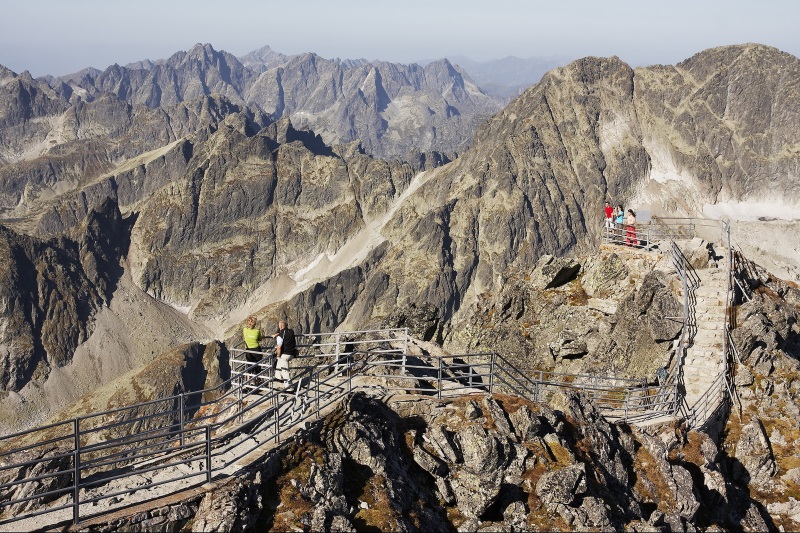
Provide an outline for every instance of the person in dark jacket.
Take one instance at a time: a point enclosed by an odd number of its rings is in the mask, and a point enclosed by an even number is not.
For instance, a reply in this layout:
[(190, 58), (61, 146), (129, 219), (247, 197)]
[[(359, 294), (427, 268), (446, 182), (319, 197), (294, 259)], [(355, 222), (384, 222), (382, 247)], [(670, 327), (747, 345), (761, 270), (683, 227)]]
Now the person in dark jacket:
[(296, 341), (294, 331), (290, 328), (285, 320), (280, 320), (278, 329), (273, 336), (276, 343), (276, 353), (277, 357), (276, 372), (276, 379), (288, 383), (291, 379), (289, 362), (297, 353)]

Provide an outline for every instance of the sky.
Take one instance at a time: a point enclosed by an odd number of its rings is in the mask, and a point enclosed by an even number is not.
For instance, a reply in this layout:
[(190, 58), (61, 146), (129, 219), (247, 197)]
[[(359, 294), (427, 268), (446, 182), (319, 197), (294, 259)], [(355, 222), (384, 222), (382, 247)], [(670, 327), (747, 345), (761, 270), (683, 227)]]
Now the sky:
[(506, 57), (572, 58), (616, 55), (633, 66), (676, 63), (706, 48), (757, 41), (800, 57), (800, 1), (794, 0), (547, 0), (409, 0), (386, 2), (379, 0), (216, 0), (0, 0), (0, 64), (18, 73), (28, 69), (34, 76), (69, 74), (89, 66), (101, 69), (116, 63), (121, 65), (145, 59), (162, 59), (201, 42), (239, 56), (266, 45), (283, 54), (314, 52), (326, 58), (364, 58), (406, 63), (458, 55), (481, 61)]

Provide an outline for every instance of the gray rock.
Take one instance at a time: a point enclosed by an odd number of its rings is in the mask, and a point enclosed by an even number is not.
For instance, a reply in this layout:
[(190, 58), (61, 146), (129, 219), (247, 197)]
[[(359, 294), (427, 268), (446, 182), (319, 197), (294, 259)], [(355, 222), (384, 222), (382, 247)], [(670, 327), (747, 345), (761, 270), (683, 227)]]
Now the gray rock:
[(483, 472), (495, 472), (504, 460), (502, 445), (498, 439), (479, 426), (475, 425), (470, 425), (459, 431), (457, 435), (464, 462), (464, 468), (476, 474)]
[(502, 470), (488, 470), (476, 472), (464, 465), (454, 475), (450, 482), (455, 495), (457, 508), (462, 515), (473, 518), (477, 518), (484, 514), (497, 500), (500, 496), (502, 481)]
[(413, 456), (416, 463), (424, 470), (436, 478), (446, 476), (448, 471), (447, 465), (439, 459), (422, 448), (420, 447), (414, 447), (413, 452)]
[(500, 435), (505, 436), (513, 435), (507, 416), (505, 412), (491, 395), (487, 395), (483, 399), (482, 403), (484, 408), (491, 416), (496, 429), (499, 431)]
[(738, 461), (734, 470), (734, 476), (756, 486), (765, 486), (777, 472), (777, 468), (768, 437), (761, 422), (757, 417), (742, 427), (739, 439), (736, 445), (734, 456)]
[[(427, 438), (430, 444), (438, 454), (439, 458), (451, 464), (456, 464), (462, 460), (461, 454), (458, 449), (452, 438), (445, 428), (440, 424), (434, 424), (429, 426), (423, 438)], [(469, 408), (469, 403), (465, 411)]]
[(238, 479), (206, 494), (201, 501), (192, 523), (192, 532), (246, 530), (254, 525), (262, 509), (261, 481), (260, 474), (256, 473), (252, 479)]
[(452, 505), (456, 503), (456, 498), (450, 483), (446, 478), (438, 477), (435, 480), (437, 490), (442, 501), (443, 502), (448, 505)]
[(534, 271), (531, 276), (534, 284), (543, 289), (549, 289), (562, 286), (575, 278), (582, 265), (573, 259), (565, 258), (557, 258), (550, 255), (544, 255), (539, 260)]
[(754, 376), (747, 366), (743, 365), (738, 365), (736, 368), (735, 382), (735, 386), (738, 388), (747, 387), (751, 385), (756, 381)]
[(559, 333), (557, 341), (549, 345), (550, 350), (556, 362), (559, 362), (564, 359), (570, 359), (580, 357), (588, 353), (587, 344), (583, 335), (571, 330), (565, 329)]
[(324, 530), (333, 533), (355, 533), (357, 530), (347, 517), (340, 515), (334, 515), (331, 520), (329, 527)]
[(578, 463), (554, 471), (548, 472), (542, 475), (536, 485), (536, 494), (548, 509), (554, 508), (556, 504), (569, 505), (576, 501), (580, 496), (586, 493), (587, 489), (585, 467), (583, 463)]
[(466, 405), (464, 411), (464, 416), (469, 420), (474, 420), (480, 417), (482, 413), (475, 402), (473, 400), (469, 400)]
[(538, 416), (532, 412), (528, 406), (524, 405), (509, 415), (516, 434), (522, 442), (528, 441), (535, 437), (543, 436), (543, 430), (541, 422)]

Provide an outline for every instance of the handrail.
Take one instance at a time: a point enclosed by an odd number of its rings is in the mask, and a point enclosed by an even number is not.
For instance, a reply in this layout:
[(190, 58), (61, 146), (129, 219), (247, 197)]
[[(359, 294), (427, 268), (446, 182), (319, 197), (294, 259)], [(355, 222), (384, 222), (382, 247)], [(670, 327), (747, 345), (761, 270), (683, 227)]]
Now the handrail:
[[(297, 343), (308, 350), (319, 349), (321, 353), (297, 358), (311, 363), (301, 368), (293, 367), (291, 402), (278, 401), (286, 392), (273, 390), (275, 359), (260, 352), (261, 361), (253, 363), (236, 358), (249, 351), (231, 347), (232, 376), (215, 387), (105, 411), (0, 438), (0, 442), (75, 426), (71, 434), (43, 439), (45, 444), (30, 445), (0, 452), (0, 458), (56, 446), (61, 462), (69, 462), (47, 477), (72, 476), (73, 488), (66, 487), (63, 492), (73, 491), (73, 522), (79, 523), (81, 503), (100, 501), (106, 496), (91, 492), (109, 481), (148, 471), (163, 471), (166, 465), (205, 464), (186, 478), (205, 475), (205, 482), (267, 441), (240, 438), (244, 429), (280, 443), (281, 435), (314, 416), (363, 384), (354, 380), (366, 370), (381, 368), (386, 371), (370, 374), (370, 378), (386, 378), (382, 386), (387, 390), (411, 390), (440, 395), (508, 389), (537, 401), (558, 388), (581, 389), (614, 419), (630, 423), (664, 415), (673, 415), (684, 409), (694, 422), (701, 406), (695, 405), (688, 413), (679, 389), (679, 377), (653, 387), (632, 378), (534, 371), (538, 377), (517, 368), (501, 354), (461, 354), (444, 357), (414, 356), (420, 363), (408, 363), (408, 328), (304, 334), (297, 337), (320, 342)], [(673, 242), (670, 249), (684, 288), (684, 319), (678, 349), (683, 351), (691, 322), (689, 290), (695, 285), (691, 266)], [(121, 428), (117, 437), (90, 443), (81, 441), (89, 432), (98, 435), (108, 428)], [(48, 498), (50, 493), (44, 493), (17, 500), (11, 494), (0, 502), (0, 510), (27, 501)], [(113, 475), (104, 475), (90, 481), (81, 475), (115, 465), (125, 466)], [(125, 428), (160, 419), (160, 425), (125, 436)], [(0, 519), (0, 525), (42, 513), (35, 509), (24, 515)], [(401, 387), (390, 382), (395, 378), (415, 379), (418, 385)], [(31, 465), (54, 460), (45, 453), (41, 459), (30, 459)], [(381, 338), (352, 339), (354, 335), (370, 336), (380, 334)], [(168, 406), (163, 411), (144, 413), (161, 405)], [(0, 474), (14, 467), (0, 465)], [(0, 489), (16, 487), (17, 483), (8, 483)], [(70, 507), (61, 505), (45, 512)], [(703, 406), (711, 401), (706, 393)]]

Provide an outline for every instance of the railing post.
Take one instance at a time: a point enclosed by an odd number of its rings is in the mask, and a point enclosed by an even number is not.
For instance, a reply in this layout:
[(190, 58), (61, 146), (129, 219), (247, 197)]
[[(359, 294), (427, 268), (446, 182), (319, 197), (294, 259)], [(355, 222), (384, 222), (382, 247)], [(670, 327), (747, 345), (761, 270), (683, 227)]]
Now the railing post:
[(241, 423), (242, 419), (243, 403), (243, 380), (241, 372), (239, 372), (236, 378), (237, 382), (238, 394), (237, 392), (238, 400), (238, 404), (239, 422)]
[(403, 349), (402, 368), (402, 374), (405, 375), (406, 369), (407, 357), (409, 340), (408, 333), (408, 327), (406, 327), (404, 331), (404, 345)]
[(180, 412), (179, 416), (180, 424), (180, 449), (183, 449), (185, 445), (185, 437), (184, 433), (185, 427), (185, 417), (184, 413), (185, 405), (184, 393), (179, 394), (179, 406)]
[(74, 418), (74, 441), (73, 464), (74, 469), (73, 478), (73, 524), (78, 525), (80, 518), (80, 428), (79, 426), (80, 418)]
[(442, 395), (442, 393), (441, 395), (442, 387), (442, 369), (443, 361), (441, 356), (439, 356), (438, 375), (437, 392), (437, 396), (440, 400)]
[[(347, 372), (346, 372), (348, 387), (348, 393), (352, 393), (352, 366), (353, 365), (347, 364), (346, 368)], [(348, 358), (349, 360), (349, 355)]]
[(320, 377), (318, 372), (315, 376), (316, 386), (316, 406), (317, 416), (320, 416)]
[(278, 443), (280, 442), (280, 405), (277, 400), (277, 396), (276, 394), (275, 413), (275, 442)]
[(212, 480), (211, 457), (211, 429), (210, 425), (205, 425), (205, 444), (206, 466), (206, 481), (210, 484)]
[(336, 334), (335, 359), (336, 363), (336, 369), (338, 370), (340, 354), (341, 353), (340, 346), (340, 334), (338, 331)]
[(489, 386), (489, 391), (491, 395), (493, 393), (493, 389), (495, 369), (496, 360), (496, 352), (492, 352), (490, 362), (490, 370), (489, 377), (490, 381)]
[(623, 419), (626, 423), (628, 420), (628, 409), (629, 401), (630, 389), (626, 388), (625, 398), (624, 403), (624, 419)]

